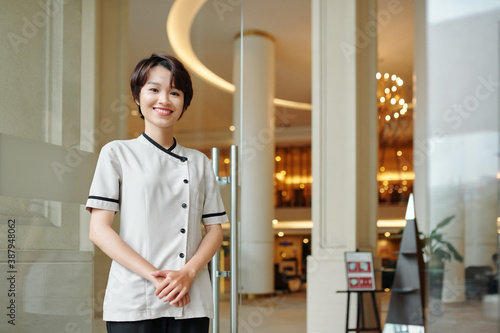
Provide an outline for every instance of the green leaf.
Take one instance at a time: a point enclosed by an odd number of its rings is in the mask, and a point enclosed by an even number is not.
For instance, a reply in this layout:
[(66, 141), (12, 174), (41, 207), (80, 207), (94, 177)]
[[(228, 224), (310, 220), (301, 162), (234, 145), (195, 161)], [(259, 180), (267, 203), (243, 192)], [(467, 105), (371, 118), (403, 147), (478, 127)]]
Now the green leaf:
[(454, 247), (451, 243), (445, 242), (446, 245), (448, 249), (453, 255), (456, 261), (463, 262), (463, 258)]
[(456, 216), (454, 215), (453, 215), (446, 218), (438, 224), (432, 232), (433, 233), (434, 233), (439, 229), (445, 226), (451, 222), (451, 220)]

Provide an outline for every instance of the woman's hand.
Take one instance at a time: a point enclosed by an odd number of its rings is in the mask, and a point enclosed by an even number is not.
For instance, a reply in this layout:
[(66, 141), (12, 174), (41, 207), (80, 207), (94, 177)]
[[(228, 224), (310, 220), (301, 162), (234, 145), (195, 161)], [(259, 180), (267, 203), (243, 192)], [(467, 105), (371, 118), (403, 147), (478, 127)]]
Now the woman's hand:
[(191, 286), (195, 276), (195, 274), (184, 268), (178, 271), (167, 270), (159, 271), (155, 271), (151, 273), (152, 276), (158, 278), (163, 278), (163, 281), (155, 285), (156, 287), (155, 294), (158, 298), (171, 304), (169, 305), (181, 307), (189, 304), (190, 300), (188, 292)]

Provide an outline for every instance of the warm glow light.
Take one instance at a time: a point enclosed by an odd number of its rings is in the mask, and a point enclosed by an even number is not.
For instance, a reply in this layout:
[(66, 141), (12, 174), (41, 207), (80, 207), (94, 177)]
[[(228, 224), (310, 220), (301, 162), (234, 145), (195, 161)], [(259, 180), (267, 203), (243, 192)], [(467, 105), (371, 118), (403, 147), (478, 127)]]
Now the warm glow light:
[(279, 233), (278, 231), (278, 236), (281, 237), (285, 236), (284, 235), (284, 232), (280, 231)]
[(398, 86), (402, 86), (403, 84), (403, 80), (402, 79), (398, 79), (396, 82)]
[(392, 105), (395, 105), (396, 103), (396, 99), (394, 98), (392, 98), (390, 102), (391, 102)]
[(310, 221), (281, 221), (276, 224), (273, 224), (273, 229), (282, 229), (280, 230), (287, 229), (296, 229), (294, 230), (301, 229), (311, 229), (313, 225), (312, 221), (308, 220)]
[(399, 118), (399, 113), (395, 112), (397, 113), (394, 113), (393, 117), (394, 115), (394, 118), (398, 119), (396, 118)]
[[(204, 65), (197, 57), (192, 47), (190, 37), (192, 24), (197, 14), (201, 8), (208, 0), (178, 0), (173, 3), (167, 19), (166, 26), (167, 35), (171, 46), (177, 56), (191, 71), (210, 84), (221, 89), (229, 93), (234, 93), (235, 89), (235, 85), (221, 78)], [(312, 110), (312, 104), (291, 101), (274, 98), (272, 103), (276, 106), (302, 110)]]
[(384, 235), (386, 237), (388, 237), (392, 234), (389, 232), (385, 232)]
[(389, 172), (379, 173), (377, 175), (377, 181), (385, 181), (383, 180), (391, 181), (395, 181), (406, 180), (406, 179), (410, 180), (414, 180), (415, 176), (414, 172), (410, 171), (400, 172), (393, 172), (387, 171)]
[(281, 170), (280, 172), (283, 176), (286, 175), (287, 171), (286, 173), (286, 170)]
[(224, 161), (225, 164), (229, 164), (230, 163), (230, 159), (229, 158), (225, 158)]
[(385, 88), (384, 92), (387, 94), (391, 93), (390, 92), (390, 89), (389, 88)]
[(380, 100), (381, 103), (384, 103), (385, 101), (385, 97), (381, 97)]
[(380, 188), (379, 192), (382, 193), (386, 192), (385, 191), (384, 188)]
[(305, 188), (305, 184), (303, 183), (302, 182), (299, 186), (299, 188), (304, 189)]
[(235, 126), (233, 125), (232, 124), (229, 128), (230, 131), (233, 132), (235, 131)]
[(407, 109), (408, 108), (408, 104), (406, 102), (403, 106), (404, 109)]
[(281, 157), (280, 156), (276, 156), (275, 159), (276, 162), (280, 162), (281, 161)]
[(282, 170), (283, 171), (279, 173), (275, 173), (275, 178), (285, 183), (286, 184), (294, 185), (307, 184), (312, 184), (313, 178), (312, 180), (312, 176), (308, 176), (306, 177), (298, 175), (285, 177), (286, 171), (285, 172), (285, 174), (281, 173), (285, 170)]
[(403, 185), (407, 185), (407, 180), (403, 180), (402, 183)]
[(406, 114), (407, 110), (406, 112), (406, 109), (402, 109), (401, 111), (400, 109), (400, 114), (402, 115)]
[(394, 73), (391, 77), (391, 80), (394, 81), (398, 78), (397, 77)]
[(385, 167), (383, 166), (381, 166), (379, 170), (382, 172), (386, 171), (385, 170)]
[(381, 78), (381, 74), (382, 73), (378, 72), (376, 74), (376, 79), (380, 79)]
[(386, 186), (390, 183), (387, 181), (383, 181), (383, 185)]
[(278, 220), (277, 219), (273, 219), (272, 221), (273, 225), (274, 225), (278, 224)]
[(308, 244), (309, 243), (309, 239), (308, 238), (304, 238), (303, 241), (304, 244)]
[(408, 170), (408, 166), (404, 165), (402, 168), (403, 171), (407, 171)]
[(390, 115), (386, 115), (385, 118), (386, 121), (390, 121), (391, 117)]
[(382, 220), (377, 220), (377, 227), (382, 228), (384, 227), (389, 228), (402, 228), (406, 226), (406, 220), (402, 219), (390, 219), (392, 220), (386, 219), (380, 219)]
[(402, 156), (402, 151), (400, 150), (398, 150), (396, 154), (398, 156)]
[(384, 79), (388, 79), (390, 77), (389, 73), (385, 73), (384, 75)]
[(398, 89), (397, 88), (396, 86), (392, 86), (391, 90), (394, 92)]

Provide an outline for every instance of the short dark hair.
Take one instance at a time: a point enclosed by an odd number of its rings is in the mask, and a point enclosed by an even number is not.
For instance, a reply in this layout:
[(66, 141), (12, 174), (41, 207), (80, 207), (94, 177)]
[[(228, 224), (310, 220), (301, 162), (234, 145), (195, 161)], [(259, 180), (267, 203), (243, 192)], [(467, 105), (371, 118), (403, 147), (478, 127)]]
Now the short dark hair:
[[(171, 85), (175, 85), (176, 88), (183, 92), (184, 100), (183, 109), (180, 118), (183, 114), (190, 104), (193, 96), (193, 91), (191, 78), (189, 73), (182, 63), (176, 58), (170, 55), (153, 53), (149, 58), (142, 59), (136, 66), (131, 75), (130, 80), (131, 91), (134, 101), (140, 100), (140, 93), (148, 78), (150, 72), (153, 67), (162, 66), (171, 72)], [(144, 117), (139, 106), (139, 113), (144, 120)]]

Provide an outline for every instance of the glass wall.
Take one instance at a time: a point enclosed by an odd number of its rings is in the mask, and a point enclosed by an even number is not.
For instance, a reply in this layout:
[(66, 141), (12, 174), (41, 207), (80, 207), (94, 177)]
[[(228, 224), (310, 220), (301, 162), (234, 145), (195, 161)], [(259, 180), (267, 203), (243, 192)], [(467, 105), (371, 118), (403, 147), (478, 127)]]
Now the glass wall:
[(2, 36), (0, 58), (3, 81), (0, 93), (3, 102), (0, 111), (0, 238), (2, 278), (0, 283), (2, 311), (1, 332), (24, 332), (43, 331), (47, 332), (84, 331), (90, 332), (92, 323), (93, 276), (92, 247), (88, 239), (88, 216), (81, 205), (86, 197), (95, 157), (87, 151), (93, 151), (93, 145), (81, 132), (82, 124), (89, 119), (81, 112), (82, 98), (90, 96), (83, 92), (82, 53), (85, 7), (81, 0), (67, 1), (3, 1), (0, 28)]
[[(416, 217), (419, 229), (425, 269), (421, 283), (424, 303), (421, 309), (410, 316), (409, 321), (425, 318), (425, 332), (453, 331), (458, 332), (497, 332), (499, 328), (498, 260), (499, 162), (500, 127), (498, 83), (500, 58), (498, 49), (500, 8), (496, 1), (482, 1), (473, 5), (465, 2), (441, 1), (421, 1), (402, 4), (414, 7), (414, 68), (412, 109), (413, 123), (412, 163), (415, 176), (413, 187), (415, 195)], [(399, 246), (400, 237), (390, 236), (382, 241), (395, 245)]]
[(429, 332), (438, 332), (444, 330), (497, 332), (499, 319), (498, 272), (498, 252), (499, 166), (500, 122), (498, 85), (500, 56), (498, 47), (500, 7), (497, 1), (483, 1), (474, 5), (464, 2), (458, 4), (448, 1), (428, 1), (426, 5), (416, 4), (415, 72), (416, 76), (416, 118), (414, 146), (414, 161), (416, 175), (423, 175), (415, 184), (417, 195), (425, 199), (426, 213), (423, 217), (422, 231), (429, 237), (423, 248), (426, 261), (428, 296), (426, 310)]

